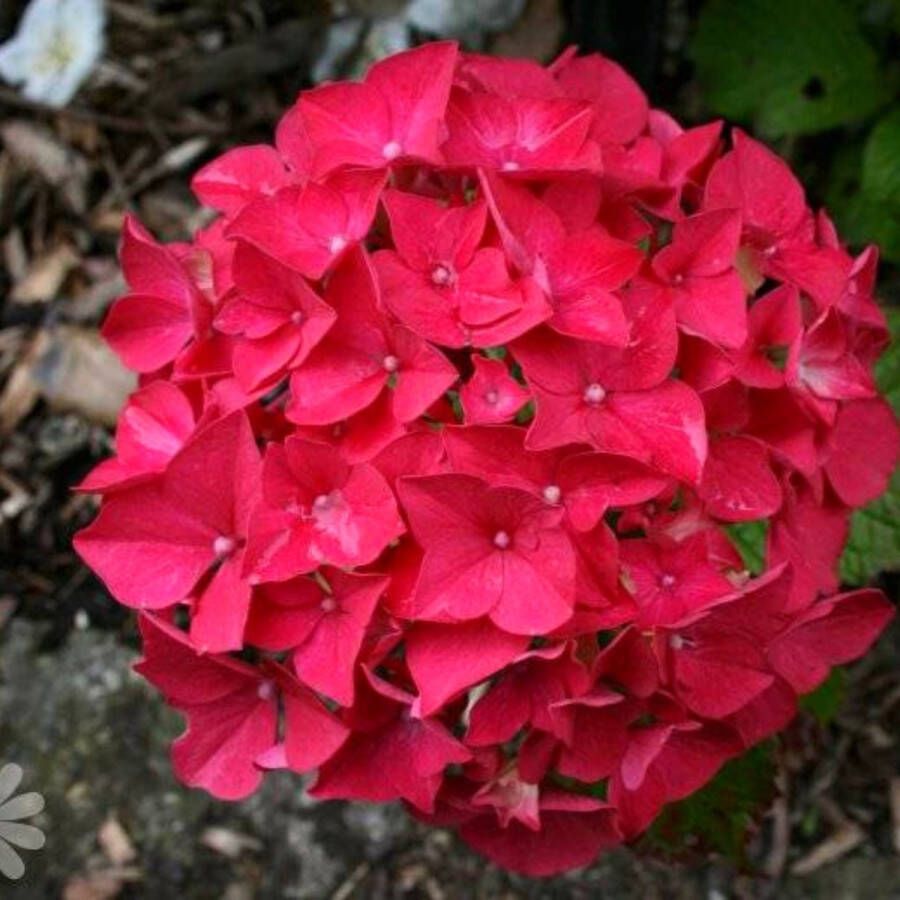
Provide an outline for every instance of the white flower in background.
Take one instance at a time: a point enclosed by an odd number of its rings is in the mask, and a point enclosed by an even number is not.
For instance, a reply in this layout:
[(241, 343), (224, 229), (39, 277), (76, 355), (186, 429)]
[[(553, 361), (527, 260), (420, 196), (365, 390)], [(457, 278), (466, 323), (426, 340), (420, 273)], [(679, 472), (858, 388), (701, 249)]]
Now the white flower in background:
[(406, 18), (413, 26), (430, 34), (446, 37), (459, 37), (481, 31), (501, 31), (511, 26), (523, 14), (526, 0), (413, 0), (406, 12)]
[(23, 823), (19, 820), (30, 818), (44, 809), (44, 799), (39, 793), (31, 792), (12, 797), (23, 777), (23, 770), (19, 765), (7, 764), (0, 771), (0, 873), (10, 879), (15, 880), (21, 878), (25, 870), (24, 863), (14, 847), (29, 850), (38, 850), (44, 846), (45, 836), (39, 828)]
[(15, 36), (0, 47), (0, 77), (11, 84), (23, 84), (23, 95), (30, 100), (60, 107), (69, 102), (95, 65), (104, 48), (105, 11), (102, 0), (32, 0), (25, 12)]

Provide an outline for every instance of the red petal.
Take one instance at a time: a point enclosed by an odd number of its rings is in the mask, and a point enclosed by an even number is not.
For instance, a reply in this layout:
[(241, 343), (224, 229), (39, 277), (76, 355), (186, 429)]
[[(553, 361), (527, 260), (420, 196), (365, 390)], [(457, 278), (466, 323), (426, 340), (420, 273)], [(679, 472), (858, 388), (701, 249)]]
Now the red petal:
[(443, 624), (418, 623), (406, 633), (407, 662), (419, 692), (422, 716), (432, 715), (455, 695), (485, 679), (501, 669), (526, 650), (529, 641), (527, 637), (512, 635), (498, 629), (484, 618), (465, 623)]
[(192, 178), (191, 187), (200, 202), (226, 214), (233, 214), (261, 194), (271, 194), (288, 182), (288, 176), (283, 162), (274, 148), (262, 144), (239, 147), (229, 150), (200, 169)]

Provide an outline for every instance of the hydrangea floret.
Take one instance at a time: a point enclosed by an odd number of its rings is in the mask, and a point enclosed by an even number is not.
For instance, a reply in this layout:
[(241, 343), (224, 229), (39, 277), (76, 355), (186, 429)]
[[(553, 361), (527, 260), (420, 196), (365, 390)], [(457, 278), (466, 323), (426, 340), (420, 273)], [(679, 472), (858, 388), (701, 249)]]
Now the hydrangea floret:
[[(416, 817), (449, 828), (504, 868), (541, 876), (584, 865), (606, 848), (640, 836), (666, 804), (697, 792), (726, 761), (788, 725), (800, 696), (823, 682), (832, 667), (863, 655), (891, 617), (891, 606), (876, 589), (840, 593), (836, 569), (852, 510), (882, 493), (897, 459), (900, 431), (871, 374), (889, 335), (873, 294), (877, 251), (848, 254), (825, 212), (813, 212), (789, 167), (761, 143), (718, 122), (687, 129), (648, 103), (635, 82), (611, 60), (567, 51), (551, 65), (465, 54), (443, 41), (375, 63), (361, 82), (326, 84), (304, 92), (278, 125), (275, 142), (230, 150), (195, 174), (193, 191), (219, 215), (189, 242), (161, 245), (133, 218), (125, 226), (120, 257), (129, 289), (107, 314), (104, 337), (142, 381), (120, 416), (114, 459), (101, 463), (80, 488), (103, 494), (99, 517), (76, 537), (76, 548), (121, 604), (139, 610), (144, 654), (137, 668), (188, 721), (171, 754), (179, 779), (225, 800), (247, 797), (273, 768), (310, 774), (314, 797), (404, 803)], [(748, 521), (767, 524), (763, 571), (747, 572), (731, 532)]]

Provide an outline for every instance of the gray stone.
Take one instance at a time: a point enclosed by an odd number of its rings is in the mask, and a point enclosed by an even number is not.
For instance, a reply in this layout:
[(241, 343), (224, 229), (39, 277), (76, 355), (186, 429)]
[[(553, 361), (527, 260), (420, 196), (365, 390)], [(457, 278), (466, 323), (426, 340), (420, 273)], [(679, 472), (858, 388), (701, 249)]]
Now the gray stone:
[[(92, 629), (72, 632), (63, 647), (49, 654), (36, 651), (39, 628), (31, 623), (15, 619), (0, 632), (0, 763), (17, 762), (26, 771), (22, 789), (42, 792), (47, 808), (34, 822), (47, 833), (44, 850), (24, 854), (27, 872), (21, 882), (0, 887), (3, 898), (46, 898), (59, 896), (67, 880), (84, 870), (88, 861), (103, 865), (96, 838), (99, 827), (111, 812), (116, 814), (137, 849), (141, 877), (139, 897), (217, 898), (249, 878), (254, 896), (308, 899), (328, 896), (363, 859), (374, 859), (390, 851), (404, 831), (397, 821), (405, 814), (382, 809), (348, 827), (342, 803), (317, 803), (303, 793), (301, 779), (289, 773), (272, 773), (257, 794), (240, 804), (223, 803), (179, 784), (172, 775), (167, 748), (181, 729), (179, 718), (129, 668), (137, 652), (118, 643), (112, 635)], [(218, 855), (199, 843), (202, 832), (212, 825), (255, 837), (262, 848), (235, 861)]]

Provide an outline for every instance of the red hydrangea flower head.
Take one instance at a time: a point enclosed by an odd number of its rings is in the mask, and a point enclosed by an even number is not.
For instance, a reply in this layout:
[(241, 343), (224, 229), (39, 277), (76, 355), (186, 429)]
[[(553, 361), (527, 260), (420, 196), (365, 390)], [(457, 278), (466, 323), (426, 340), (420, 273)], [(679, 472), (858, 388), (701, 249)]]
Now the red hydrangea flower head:
[[(639, 836), (666, 804), (698, 791), (730, 757), (781, 729), (832, 667), (864, 655), (893, 612), (877, 590), (838, 593), (837, 565), (852, 511), (884, 491), (900, 451), (900, 430), (871, 373), (888, 333), (873, 295), (876, 250), (852, 258), (784, 162), (751, 136), (715, 123), (687, 130), (648, 103), (637, 84), (613, 61), (568, 50), (552, 65), (468, 55), (442, 41), (377, 62), (361, 81), (326, 84), (304, 93), (279, 124), (272, 144), (232, 149), (197, 172), (193, 191), (218, 217), (189, 242), (164, 246), (129, 218), (120, 251), (128, 291), (109, 311), (103, 334), (142, 382), (121, 413), (114, 457), (100, 464), (78, 488), (103, 495), (100, 514), (76, 539), (76, 548), (120, 603), (140, 610), (144, 650), (138, 669), (188, 721), (172, 752), (177, 776), (225, 800), (246, 797), (275, 768), (311, 773), (313, 797), (404, 802), (417, 817), (449, 828), (503, 867), (541, 876), (589, 863), (603, 849)], [(746, 572), (729, 529), (750, 521), (769, 526), (763, 572)]]

